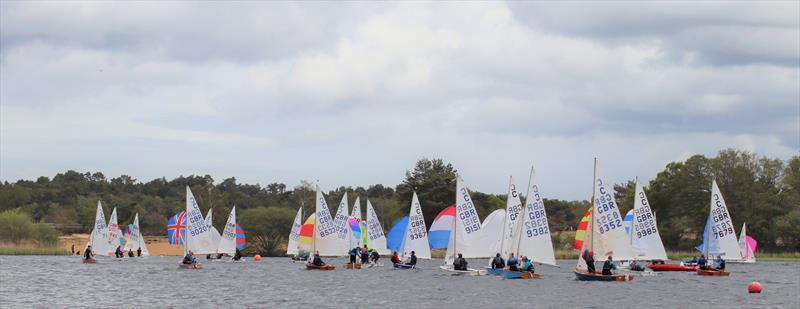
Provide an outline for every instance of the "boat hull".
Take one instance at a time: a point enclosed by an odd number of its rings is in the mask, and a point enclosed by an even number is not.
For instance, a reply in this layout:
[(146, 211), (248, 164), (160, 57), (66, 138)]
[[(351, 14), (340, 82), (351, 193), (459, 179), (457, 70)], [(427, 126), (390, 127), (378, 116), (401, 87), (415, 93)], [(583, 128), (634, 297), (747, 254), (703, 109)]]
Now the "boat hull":
[(399, 269), (403, 270), (410, 269), (414, 269), (415, 267), (415, 265), (401, 264), (394, 264), (393, 267), (395, 269)]
[(654, 271), (660, 272), (667, 271), (679, 271), (692, 272), (697, 271), (697, 266), (686, 266), (678, 264), (648, 264), (650, 265), (646, 266)]
[(345, 263), (345, 268), (348, 269), (360, 269), (362, 268), (362, 264), (358, 263), (347, 263), (346, 265)]
[(325, 271), (334, 270), (335, 268), (335, 266), (331, 265), (321, 265), (323, 266), (308, 265), (307, 263), (306, 268), (308, 270), (320, 270)]
[(88, 258), (90, 259), (82, 259), (82, 263), (87, 264), (92, 264), (96, 263), (96, 259), (92, 258)]
[(598, 274), (594, 273), (594, 274), (576, 271), (575, 270), (576, 280), (581, 281), (633, 281), (633, 276), (628, 274), (606, 275)]
[(487, 267), (485, 268), (488, 275), (495, 275), (499, 276), (503, 274), (503, 269), (499, 268), (495, 268)]
[(697, 270), (697, 274), (703, 276), (729, 276), (730, 274), (730, 272), (723, 271), (719, 270)]
[(531, 272), (527, 272), (511, 271), (506, 270), (502, 271), (502, 276), (506, 279), (537, 279), (542, 277), (540, 276), (542, 275)]
[(202, 268), (201, 264), (197, 263), (198, 264), (179, 264), (179, 268), (182, 269), (202, 269)]
[(473, 269), (469, 268), (466, 270), (457, 270), (453, 269), (451, 265), (441, 265), (440, 269), (457, 274), (463, 274), (477, 276), (486, 275), (486, 271), (484, 270)]

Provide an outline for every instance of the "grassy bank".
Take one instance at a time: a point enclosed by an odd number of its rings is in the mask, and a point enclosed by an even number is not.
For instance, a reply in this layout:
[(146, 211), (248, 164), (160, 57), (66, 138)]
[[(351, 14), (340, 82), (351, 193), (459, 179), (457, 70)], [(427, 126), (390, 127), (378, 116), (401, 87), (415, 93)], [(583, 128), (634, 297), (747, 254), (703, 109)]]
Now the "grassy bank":
[(0, 247), (0, 255), (69, 255), (69, 251), (63, 248), (59, 247)]

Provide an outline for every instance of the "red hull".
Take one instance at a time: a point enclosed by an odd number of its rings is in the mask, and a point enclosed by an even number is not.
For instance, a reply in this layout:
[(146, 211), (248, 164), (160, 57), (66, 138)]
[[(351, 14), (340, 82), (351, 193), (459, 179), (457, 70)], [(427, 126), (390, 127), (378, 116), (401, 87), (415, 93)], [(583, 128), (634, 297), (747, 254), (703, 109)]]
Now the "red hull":
[(684, 266), (677, 264), (648, 264), (650, 265), (646, 266), (654, 271), (683, 271), (692, 272), (697, 271), (697, 266)]

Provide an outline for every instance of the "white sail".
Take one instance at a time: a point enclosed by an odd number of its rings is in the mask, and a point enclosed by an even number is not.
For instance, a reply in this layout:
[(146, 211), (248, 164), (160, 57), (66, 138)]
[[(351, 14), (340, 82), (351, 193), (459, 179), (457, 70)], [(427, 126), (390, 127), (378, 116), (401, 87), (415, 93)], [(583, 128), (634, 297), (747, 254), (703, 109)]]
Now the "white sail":
[(526, 202), (522, 214), (522, 220), (519, 231), (514, 237), (516, 241), (517, 255), (522, 256), (526, 256), (533, 261), (538, 263), (550, 265), (556, 265), (550, 230), (543, 200), (533, 167), (532, 166), (529, 182), (528, 194), (526, 198)]
[(205, 218), (204, 219), (205, 223), (207, 224), (211, 231), (212, 235), (212, 240), (214, 244), (215, 247), (218, 247), (220, 242), (221, 236), (220, 232), (213, 226), (212, 208), (209, 208), (209, 209)]
[(423, 214), (416, 192), (414, 192), (412, 198), (408, 223), (404, 236), (402, 247), (401, 258), (405, 258), (410, 256), (411, 251), (414, 251), (416, 256), (421, 259), (431, 259), (430, 247), (428, 239), (427, 231)]
[(144, 256), (150, 256), (149, 251), (147, 248), (146, 243), (146, 242), (140, 231), (139, 233), (140, 247), (142, 252), (141, 255)]
[(462, 254), (462, 258), (485, 258), (489, 257), (486, 250), (487, 245), (485, 239), (481, 230), (482, 226), (467, 188), (463, 184), (461, 177), (457, 175), (456, 200), (456, 214), (454, 222), (454, 229), (451, 233), (445, 260), (446, 265), (451, 265), (453, 260), (458, 254)]
[(138, 212), (135, 216), (133, 225), (130, 230), (130, 233), (126, 242), (122, 250), (126, 252), (129, 250), (137, 251), (135, 250), (138, 249), (140, 241), (139, 240), (139, 233)]
[(287, 255), (294, 255), (298, 254), (300, 229), (302, 225), (302, 208), (299, 208), (293, 223), (290, 233), (287, 248)]
[(715, 180), (712, 180), (712, 190), (710, 208), (707, 227), (710, 227), (710, 233), (704, 233), (708, 239), (704, 247), (706, 255), (710, 260), (720, 255), (724, 260), (741, 260), (742, 258), (735, 232), (726, 204)]
[(614, 260), (632, 260), (634, 255), (630, 246), (630, 242), (623, 224), (623, 219), (620, 214), (618, 205), (613, 195), (613, 187), (608, 186), (606, 181), (598, 174), (595, 180), (595, 187), (596, 194), (593, 213), (594, 227), (594, 258), (605, 260), (608, 256), (612, 256)]
[(332, 218), (331, 219), (330, 211), (323, 195), (318, 186), (317, 185), (316, 194), (315, 212), (316, 216), (315, 221), (314, 236), (312, 241), (313, 247), (322, 256), (343, 256), (348, 252), (337, 234), (337, 229)]
[(644, 260), (667, 260), (667, 256), (657, 228), (656, 219), (652, 212), (648, 201), (642, 186), (636, 181), (635, 190), (631, 236), (631, 246), (636, 258)]
[(96, 209), (96, 214), (94, 226), (88, 242), (87, 243), (87, 248), (90, 244), (92, 246), (92, 250), (95, 254), (102, 255), (107, 255), (111, 249), (109, 249), (110, 245), (108, 238), (108, 227), (105, 218), (102, 206), (100, 201), (98, 201)]
[(340, 251), (344, 253), (348, 252), (351, 248), (349, 246), (351, 242), (352, 237), (352, 233), (347, 231), (350, 230), (348, 222), (349, 217), (348, 204), (348, 196), (346, 191), (340, 203), (335, 216), (333, 218), (333, 225), (335, 226), (337, 241), (340, 247)]
[(116, 207), (114, 208), (110, 217), (108, 225), (108, 232), (109, 250), (108, 252), (110, 257), (111, 252), (115, 252), (117, 247), (122, 245), (120, 241), (121, 235), (121, 230), (118, 224), (117, 213)]
[(187, 227), (186, 236), (187, 237), (185, 251), (191, 251), (196, 254), (208, 254), (215, 253), (217, 248), (213, 240), (213, 233), (205, 221), (201, 211), (188, 185), (186, 188), (186, 225)]
[[(504, 228), (504, 223), (507, 222), (506, 214), (506, 210), (502, 209), (497, 209), (488, 215), (484, 220), (482, 224), (483, 233), (486, 238), (487, 248), (487, 253), (493, 257), (496, 253), (506, 254), (500, 249), (503, 244)], [(490, 263), (492, 258), (490, 256)]]
[(220, 239), (217, 251), (217, 253), (232, 255), (235, 253), (236, 247), (236, 211), (234, 206), (231, 211)]
[(391, 253), (387, 248), (387, 241), (381, 224), (374, 209), (369, 200), (367, 200), (367, 236), (369, 248), (374, 249), (381, 255), (387, 255)]
[(509, 188), (506, 205), (505, 219), (500, 240), (500, 249), (499, 251), (503, 257), (508, 257), (511, 252), (517, 252), (518, 249), (512, 250), (515, 245), (513, 242), (515, 227), (517, 227), (518, 222), (522, 223), (520, 219), (523, 211), (523, 207), (519, 193), (512, 177), (509, 177)]
[(743, 263), (755, 263), (756, 261), (753, 250), (748, 244), (746, 238), (747, 237), (746, 230), (746, 223), (744, 223), (740, 232), (739, 241), (739, 245)]

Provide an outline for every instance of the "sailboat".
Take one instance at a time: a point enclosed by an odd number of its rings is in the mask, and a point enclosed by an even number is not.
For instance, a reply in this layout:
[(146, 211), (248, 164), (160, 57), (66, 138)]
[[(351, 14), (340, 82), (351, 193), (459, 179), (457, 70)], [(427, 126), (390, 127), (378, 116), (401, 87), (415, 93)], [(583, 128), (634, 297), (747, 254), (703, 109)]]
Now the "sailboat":
[[(635, 182), (634, 205), (631, 211), (632, 215), (630, 231), (630, 244), (634, 254), (634, 258), (640, 260), (663, 261), (668, 259), (657, 227), (656, 218), (650, 207), (650, 205), (644, 191), (637, 178)], [(654, 265), (666, 265), (664, 264), (651, 264)]]
[[(506, 204), (506, 210), (497, 210), (488, 216), (484, 221), (484, 233), (488, 236), (493, 235), (497, 235), (493, 245), (489, 245), (489, 255), (494, 256), (497, 252), (504, 258), (508, 258), (509, 256), (513, 234), (513, 229), (523, 209), (521, 200), (518, 192), (516, 186), (513, 181), (513, 177), (509, 177), (509, 186)], [(502, 214), (502, 222), (499, 233), (492, 232), (493, 220), (495, 214), (499, 215)], [(490, 266), (486, 268), (489, 274), (500, 275), (503, 273), (503, 268), (495, 269)], [(491, 265), (491, 257), (490, 262)]]
[[(97, 202), (95, 224), (87, 243), (87, 249), (90, 245), (92, 253), (97, 252), (103, 255), (108, 253), (110, 245), (108, 238), (108, 228), (106, 223), (102, 206), (100, 201)], [(83, 263), (96, 263), (96, 259), (92, 258), (87, 259), (83, 258)]]
[(108, 231), (109, 251), (105, 253), (110, 256), (112, 252), (116, 253), (117, 247), (121, 246), (122, 233), (120, 228), (118, 224), (117, 211), (116, 206), (113, 210), (109, 220), (108, 227)]
[(336, 266), (330, 265), (315, 266), (311, 263), (315, 254), (322, 256), (341, 256), (343, 247), (337, 234), (337, 229), (332, 218), (326, 201), (317, 184), (316, 189), (315, 213), (311, 215), (314, 217), (311, 241), (311, 254), (306, 265), (306, 269), (311, 270), (333, 270)]
[[(590, 209), (589, 220), (581, 250), (586, 250), (590, 253), (600, 253), (595, 255), (604, 259), (609, 256), (621, 260), (631, 259), (633, 255), (622, 221), (617, 204), (613, 196), (613, 191), (609, 190), (605, 181), (597, 176), (597, 161), (595, 157), (594, 164), (592, 203), (593, 207)], [(629, 281), (633, 279), (632, 275), (623, 274), (617, 275), (605, 275), (588, 272), (588, 266), (583, 258), (579, 258), (575, 271), (576, 280), (583, 281)]]
[[(208, 212), (204, 219), (205, 222), (208, 226), (211, 231), (212, 235), (212, 240), (214, 244), (212, 247), (217, 248), (219, 244), (221, 238), (221, 234), (220, 233), (213, 225), (213, 208), (209, 208)], [(205, 254), (208, 254), (207, 258), (211, 258), (211, 254), (218, 254), (215, 249), (215, 252), (210, 252)]]
[[(411, 256), (411, 252), (414, 252), (418, 259), (431, 259), (430, 249), (428, 239), (428, 235), (422, 210), (416, 192), (413, 192), (412, 199), (408, 219), (400, 251), (400, 258), (403, 260)], [(395, 264), (394, 269), (406, 269), (415, 268), (417, 265)]]
[(506, 210), (502, 209), (496, 209), (485, 218), (482, 224), (482, 228), (484, 235), (487, 239), (487, 253), (491, 256), (488, 261), (489, 265), (485, 268), (488, 274), (497, 275), (502, 275), (502, 268), (492, 268), (493, 256), (500, 254), (501, 250), (503, 231), (503, 226), (506, 221)]
[(350, 229), (350, 235), (351, 235), (348, 248), (353, 248), (357, 246), (362, 246), (367, 236), (363, 234), (364, 232), (361, 228), (362, 217), (361, 212), (360, 201), (360, 197), (357, 197), (354, 203), (348, 222)]
[(387, 248), (387, 241), (384, 233), (383, 228), (375, 211), (370, 201), (367, 199), (367, 230), (366, 230), (369, 247), (370, 248), (377, 251), (381, 255), (386, 255), (391, 254)]
[[(529, 178), (529, 183), (527, 191), (525, 204), (520, 213), (520, 219), (516, 220), (511, 228), (511, 239), (508, 251), (515, 254), (520, 257), (525, 256), (533, 262), (557, 267), (551, 236), (550, 230), (544, 203), (536, 177), (535, 170), (532, 166)], [(532, 272), (503, 270), (503, 276), (508, 279), (531, 279), (540, 278), (541, 276)]]
[(757, 246), (756, 240), (750, 236), (746, 234), (746, 223), (744, 223), (742, 228), (740, 232), (739, 240), (739, 244), (740, 250), (742, 256), (742, 260), (732, 260), (729, 262), (738, 263), (742, 263), (751, 264), (756, 262), (756, 259), (754, 253)]
[(302, 225), (302, 206), (297, 212), (288, 239), (287, 250), (286, 254), (295, 257), (299, 254), (299, 248), (300, 232)]
[[(699, 247), (709, 262), (713, 261), (712, 256), (719, 256), (726, 261), (731, 260), (741, 260), (742, 257), (735, 231), (726, 205), (715, 179), (712, 182), (711, 200), (709, 214), (704, 231), (704, 243)], [(729, 276), (731, 273), (720, 270), (708, 270), (698, 269), (697, 274), (708, 276)]]
[(482, 275), (487, 274), (485, 270), (472, 269), (462, 270), (455, 270), (453, 263), (457, 255), (461, 255), (464, 258), (488, 258), (486, 251), (486, 239), (482, 232), (482, 225), (470, 196), (467, 188), (463, 185), (463, 181), (459, 175), (456, 175), (456, 214), (445, 258), (445, 265), (440, 266), (441, 269), (454, 272), (475, 275)]
[[(216, 250), (212, 232), (204, 220), (202, 213), (189, 187), (186, 185), (186, 226), (184, 256), (190, 253), (203, 252), (213, 252)], [(185, 264), (181, 263), (179, 267), (189, 269), (197, 269), (201, 268), (201, 263)]]
[(141, 250), (141, 256), (149, 256), (149, 252), (147, 248), (143, 236), (142, 238), (141, 230), (139, 224), (138, 212), (135, 216), (134, 221), (130, 231), (130, 235), (124, 246), (124, 251), (137, 251)]
[(234, 205), (228, 217), (224, 230), (221, 235), (216, 252), (219, 254), (227, 254), (231, 256), (235, 255), (236, 249), (236, 209)]

